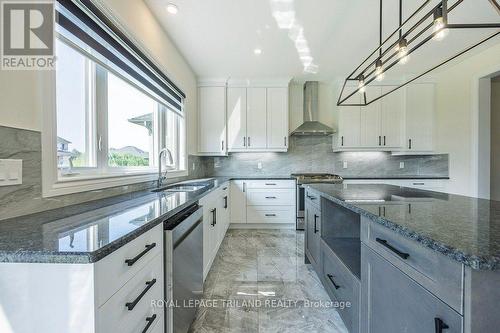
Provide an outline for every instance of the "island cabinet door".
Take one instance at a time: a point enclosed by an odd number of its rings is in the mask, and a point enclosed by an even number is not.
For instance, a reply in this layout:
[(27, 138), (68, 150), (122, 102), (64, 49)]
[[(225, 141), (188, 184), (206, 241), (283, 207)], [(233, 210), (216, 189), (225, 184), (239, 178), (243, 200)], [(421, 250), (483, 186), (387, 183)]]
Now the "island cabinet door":
[(321, 250), (320, 245), (320, 239), (321, 215), (319, 210), (311, 204), (306, 202), (305, 211), (306, 232), (305, 243), (305, 249), (308, 256), (312, 264), (314, 265), (316, 270), (318, 270), (320, 266), (320, 254)]
[(362, 244), (362, 268), (361, 279), (362, 283), (361, 318), (361, 333), (398, 333), (402, 332), (411, 333), (461, 333), (463, 319), (459, 314), (386, 260)]

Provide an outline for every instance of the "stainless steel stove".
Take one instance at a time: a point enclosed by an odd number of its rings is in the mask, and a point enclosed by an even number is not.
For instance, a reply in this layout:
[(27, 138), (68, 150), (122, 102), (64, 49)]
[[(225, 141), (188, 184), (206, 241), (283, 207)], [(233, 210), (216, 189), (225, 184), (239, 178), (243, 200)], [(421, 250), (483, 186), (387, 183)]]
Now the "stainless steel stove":
[(311, 184), (324, 183), (328, 184), (341, 183), (343, 182), (343, 178), (339, 175), (323, 173), (303, 173), (299, 174), (292, 174), (291, 177), (296, 179), (297, 185), (296, 196), (297, 194), (296, 203), (296, 230), (304, 230), (305, 223), (304, 218), (305, 201), (304, 194), (305, 191), (304, 186), (306, 184)]

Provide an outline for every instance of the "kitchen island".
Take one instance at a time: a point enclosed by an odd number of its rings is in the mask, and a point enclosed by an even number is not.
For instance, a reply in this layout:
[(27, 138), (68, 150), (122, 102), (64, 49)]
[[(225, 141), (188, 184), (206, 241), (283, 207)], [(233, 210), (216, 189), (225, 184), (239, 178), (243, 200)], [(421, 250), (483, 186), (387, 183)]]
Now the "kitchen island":
[(351, 300), (353, 307), (340, 313), (351, 332), (494, 332), (500, 323), (496, 306), (500, 301), (500, 202), (422, 190), (380, 184), (374, 185), (318, 184), (307, 186), (306, 193), (309, 215), (306, 219), (310, 226), (306, 231), (306, 260), (312, 263), (331, 297), (335, 299)]

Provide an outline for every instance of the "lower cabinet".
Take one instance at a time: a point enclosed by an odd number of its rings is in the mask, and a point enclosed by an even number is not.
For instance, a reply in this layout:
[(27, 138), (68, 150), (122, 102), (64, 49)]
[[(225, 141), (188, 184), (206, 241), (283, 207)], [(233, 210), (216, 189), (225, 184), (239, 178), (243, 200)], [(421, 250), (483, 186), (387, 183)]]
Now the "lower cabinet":
[(463, 318), (450, 307), (394, 266), (388, 261), (363, 244), (362, 249), (362, 268), (361, 273), (362, 289), (362, 310), (361, 332), (366, 333), (398, 333), (402, 332), (413, 333), (429, 332), (442, 333), (460, 333), (463, 329)]
[(305, 253), (310, 261), (313, 265), (320, 276), (319, 270), (321, 266), (320, 264), (321, 248), (321, 212), (318, 207), (311, 203), (310, 199), (306, 198), (305, 203), (305, 218)]
[(203, 208), (203, 275), (205, 279), (217, 254), (221, 243), (224, 238), (229, 225), (229, 182), (200, 199), (200, 204)]

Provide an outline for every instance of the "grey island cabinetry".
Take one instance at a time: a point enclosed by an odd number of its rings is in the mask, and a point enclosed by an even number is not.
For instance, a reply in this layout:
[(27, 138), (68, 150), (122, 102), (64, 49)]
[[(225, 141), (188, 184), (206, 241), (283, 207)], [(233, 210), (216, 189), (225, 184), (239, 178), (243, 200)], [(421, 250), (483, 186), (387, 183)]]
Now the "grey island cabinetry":
[[(350, 306), (339, 310), (349, 332), (377, 333), (408, 332), (454, 333), (497, 332), (500, 325), (498, 306), (500, 302), (500, 235), (499, 202), (380, 184), (374, 185), (332, 185), (319, 184), (307, 186), (306, 194), (319, 199), (319, 205), (311, 206), (311, 210), (318, 209), (321, 216), (321, 226), (314, 229), (306, 227), (306, 260), (311, 262), (332, 300), (350, 302)], [(317, 247), (321, 248), (319, 258), (315, 257)], [(312, 238), (311, 231), (319, 230)]]

